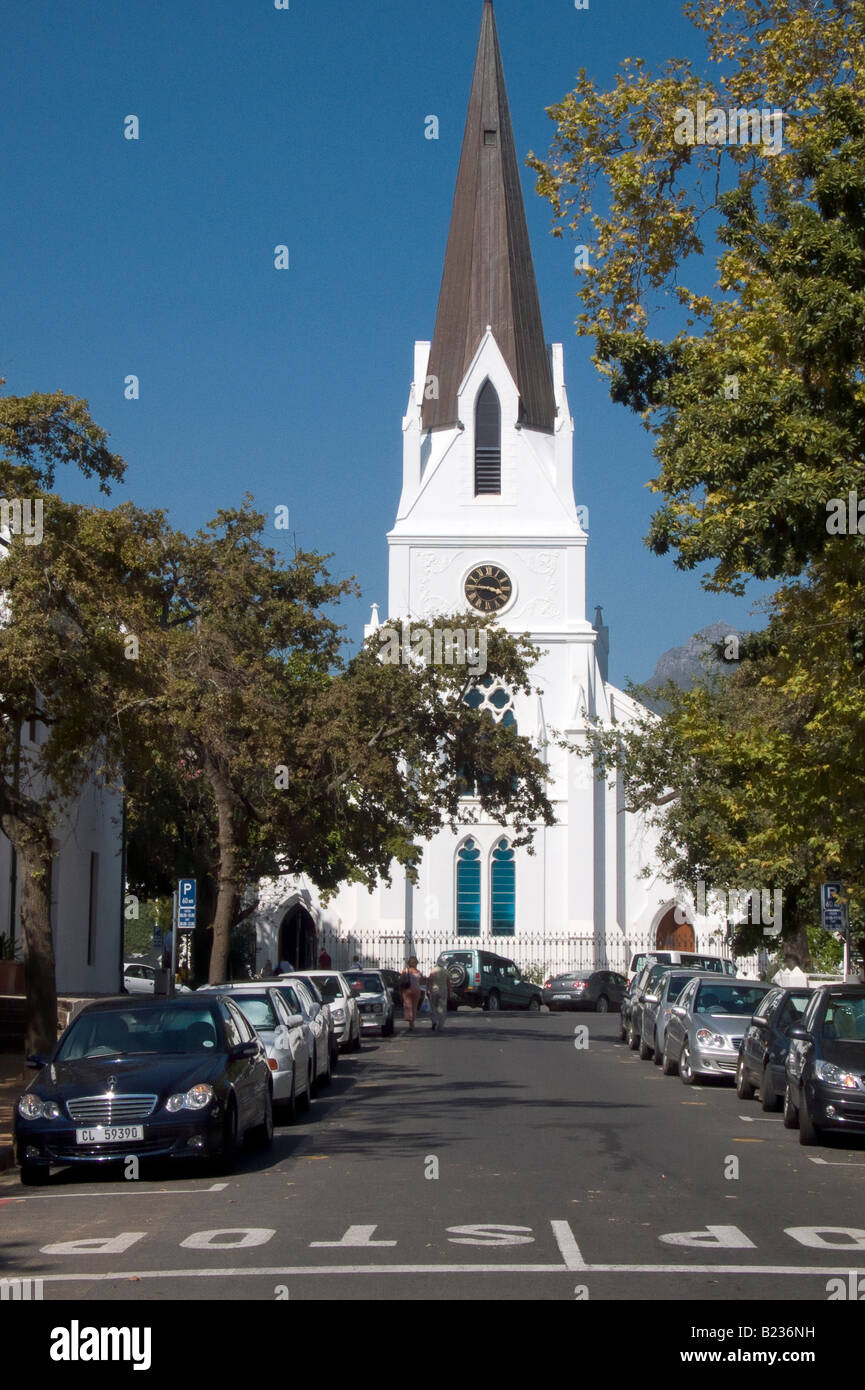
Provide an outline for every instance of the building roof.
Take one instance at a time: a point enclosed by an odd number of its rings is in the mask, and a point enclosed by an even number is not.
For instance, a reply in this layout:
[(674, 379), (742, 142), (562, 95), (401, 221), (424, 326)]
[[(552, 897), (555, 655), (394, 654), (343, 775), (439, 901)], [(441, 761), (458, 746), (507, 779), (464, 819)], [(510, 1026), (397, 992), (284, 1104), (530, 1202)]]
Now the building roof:
[(556, 412), (551, 367), (544, 334), (492, 1), (485, 1), (428, 370), (438, 381), (438, 399), (424, 399), (422, 420), (424, 429), (451, 427), (458, 423), (457, 392), (486, 329), (490, 326), (520, 393), (520, 422), (530, 428), (552, 431)]

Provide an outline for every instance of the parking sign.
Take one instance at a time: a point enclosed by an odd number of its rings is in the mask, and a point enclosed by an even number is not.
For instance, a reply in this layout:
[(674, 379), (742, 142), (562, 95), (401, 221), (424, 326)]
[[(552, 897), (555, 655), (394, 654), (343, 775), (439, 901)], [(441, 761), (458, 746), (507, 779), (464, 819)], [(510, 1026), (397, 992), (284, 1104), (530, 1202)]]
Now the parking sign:
[(821, 884), (821, 909), (822, 925), (826, 931), (842, 931), (844, 927), (844, 904), (840, 901), (844, 896), (844, 886), (841, 882), (835, 881)]
[(179, 880), (178, 889), (178, 930), (194, 930), (196, 923), (196, 913), (197, 885), (196, 880), (187, 878)]

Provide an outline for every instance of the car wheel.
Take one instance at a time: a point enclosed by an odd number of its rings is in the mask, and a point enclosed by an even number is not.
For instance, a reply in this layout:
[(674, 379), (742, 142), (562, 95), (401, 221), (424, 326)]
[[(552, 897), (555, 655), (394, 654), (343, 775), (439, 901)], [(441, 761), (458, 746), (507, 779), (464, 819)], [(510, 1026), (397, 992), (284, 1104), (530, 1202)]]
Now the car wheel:
[(663, 1046), (658, 1042), (657, 1033), (655, 1031), (654, 1040), (654, 1045), (652, 1059), (654, 1065), (660, 1067), (662, 1063)]
[(623, 1019), (620, 1024), (619, 1034), (621, 1042), (626, 1042), (628, 1034), (628, 1026), (625, 1020)]
[(763, 1071), (761, 1085), (760, 1084), (761, 1105), (764, 1112), (776, 1112), (779, 1107), (779, 1103), (781, 1099), (776, 1092), (769, 1078), (769, 1069), (767, 1065)]
[(392, 1036), (394, 1033), (395, 1024), (393, 1014), (389, 1019), (382, 1029), (382, 1036)]
[(668, 1054), (666, 1040), (665, 1042), (661, 1066), (662, 1066), (662, 1073), (667, 1076), (676, 1075), (678, 1071), (678, 1063), (673, 1060)]
[(630, 1022), (628, 1028), (627, 1042), (631, 1050), (636, 1051), (639, 1046), (639, 1036), (636, 1032), (633, 1022)]
[(297, 1114), (296, 1075), (296, 1068), (292, 1063), (292, 1080), (290, 1094), (288, 1100), (284, 1103), (285, 1116), (286, 1122), (291, 1123), (295, 1121)]
[(689, 1086), (694, 1084), (696, 1077), (692, 1067), (689, 1046), (686, 1041), (682, 1049), (679, 1065), (679, 1073), (682, 1083)]
[(641, 1034), (639, 1041), (639, 1058), (642, 1060), (649, 1060), (652, 1054), (652, 1048), (645, 1040), (644, 1036)]
[(785, 1087), (783, 1106), (783, 1124), (786, 1129), (796, 1129), (799, 1123), (799, 1113), (798, 1108), (793, 1104), (791, 1088), (788, 1081)]
[(263, 1150), (270, 1148), (273, 1142), (273, 1107), (272, 1092), (269, 1085), (266, 1092), (264, 1115), (261, 1123), (249, 1132), (249, 1139), (255, 1148)]
[(815, 1125), (808, 1109), (807, 1100), (803, 1092), (799, 1115), (799, 1143), (803, 1146), (813, 1146), (824, 1141), (822, 1131)]
[(307, 1084), (305, 1092), (297, 1098), (296, 1107), (298, 1112), (308, 1112), (310, 1108), (313, 1091), (312, 1067), (310, 1066), (307, 1073)]
[(329, 1047), (327, 1066), (324, 1075), (319, 1078), (319, 1086), (326, 1087), (330, 1086), (332, 1078), (332, 1055)]
[(456, 1012), (458, 1009), (458, 1003), (454, 1001), (449, 999), (447, 1005), (447, 1012)]
[(609, 1011), (609, 1001), (606, 995), (601, 995), (597, 1001), (596, 1006), (596, 1012), (604, 1014)]
[(214, 1166), (217, 1174), (224, 1175), (232, 1172), (236, 1164), (238, 1144), (238, 1126), (236, 1104), (232, 1095), (228, 1097), (222, 1134), (221, 1147)]
[(496, 990), (491, 990), (485, 1004), (485, 1010), (492, 1012), (500, 1011), (500, 996)]
[(540, 1010), (541, 1004), (541, 1000), (539, 996), (536, 995), (531, 997), (528, 1007), (529, 1011), (533, 1011), (536, 1012)]
[(50, 1176), (49, 1167), (26, 1162), (22, 1162), (20, 1166), (20, 1180), (23, 1185), (30, 1186), (39, 1186), (47, 1183)]
[(744, 1058), (740, 1056), (737, 1063), (736, 1078), (736, 1093), (740, 1100), (749, 1100), (753, 1098), (755, 1093), (755, 1087), (747, 1078), (744, 1062)]
[(352, 1046), (352, 1051), (357, 1052), (361, 1050), (361, 1033), (359, 1020), (358, 1019), (357, 1029)]

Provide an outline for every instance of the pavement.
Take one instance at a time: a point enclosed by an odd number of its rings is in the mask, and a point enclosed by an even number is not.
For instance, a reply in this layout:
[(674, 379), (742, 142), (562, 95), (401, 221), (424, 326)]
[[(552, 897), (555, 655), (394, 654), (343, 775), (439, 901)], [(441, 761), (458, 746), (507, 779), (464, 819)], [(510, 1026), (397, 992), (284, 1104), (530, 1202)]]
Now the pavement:
[(0, 1173), (13, 1165), (12, 1121), (14, 1105), (34, 1073), (27, 1069), (23, 1055), (0, 1054)]
[(203, 1171), (167, 1167), (125, 1176), (122, 1162), (97, 1172), (59, 1170), (44, 1189), (23, 1189), (14, 1170), (0, 1177), (0, 1275), (43, 1280), (44, 1300), (394, 1300), (700, 1301), (740, 1305), (744, 1319), (757, 1320), (760, 1302), (789, 1301), (791, 1326), (808, 1321), (797, 1303), (828, 1301), (831, 1287), (865, 1288), (865, 1139), (846, 1137), (808, 1150), (756, 1101), (742, 1102), (723, 1080), (686, 1088), (619, 1042), (617, 1014), (483, 1014), (460, 1010), (438, 1035), (422, 1022), (411, 1035), (399, 1021), (393, 1039), (365, 1039), (361, 1054), (344, 1056), (331, 1084), (297, 1123), (278, 1129), (270, 1152), (242, 1154), (235, 1174), (217, 1181)]

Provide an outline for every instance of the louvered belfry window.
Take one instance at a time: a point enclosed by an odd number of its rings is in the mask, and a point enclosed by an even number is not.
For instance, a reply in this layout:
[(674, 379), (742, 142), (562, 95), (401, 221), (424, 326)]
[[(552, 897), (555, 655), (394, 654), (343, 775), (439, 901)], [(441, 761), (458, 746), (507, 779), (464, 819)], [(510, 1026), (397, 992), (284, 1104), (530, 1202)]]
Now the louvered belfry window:
[(491, 382), (487, 379), (477, 398), (475, 425), (475, 495), (501, 495), (501, 410), (498, 396)]

